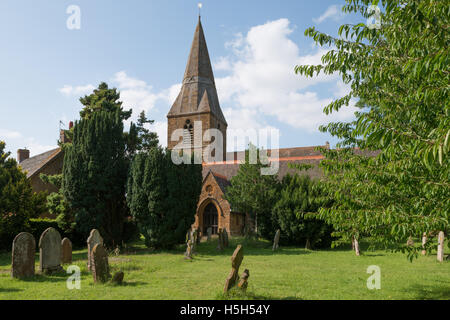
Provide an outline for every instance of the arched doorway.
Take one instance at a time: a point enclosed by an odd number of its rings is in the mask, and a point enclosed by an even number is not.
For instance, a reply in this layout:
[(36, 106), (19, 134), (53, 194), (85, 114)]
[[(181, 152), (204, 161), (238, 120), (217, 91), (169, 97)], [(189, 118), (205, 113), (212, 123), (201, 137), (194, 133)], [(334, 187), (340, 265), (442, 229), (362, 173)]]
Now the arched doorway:
[(207, 235), (207, 231), (210, 226), (212, 230), (212, 234), (217, 234), (218, 232), (218, 212), (216, 207), (211, 201), (205, 208), (203, 214), (203, 234)]

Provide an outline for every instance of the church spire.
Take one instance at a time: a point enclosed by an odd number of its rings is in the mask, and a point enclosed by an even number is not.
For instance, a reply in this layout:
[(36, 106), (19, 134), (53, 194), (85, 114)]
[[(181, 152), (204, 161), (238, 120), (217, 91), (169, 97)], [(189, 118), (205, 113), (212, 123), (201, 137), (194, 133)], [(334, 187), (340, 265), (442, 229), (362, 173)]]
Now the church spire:
[(210, 113), (225, 126), (227, 125), (225, 118), (220, 107), (213, 73), (209, 55), (200, 16), (199, 18), (191, 48), (182, 83), (182, 87), (178, 96), (167, 116), (174, 117), (204, 113)]
[(208, 51), (203, 29), (201, 22), (201, 18), (199, 15), (198, 23), (195, 31), (194, 38), (192, 43), (188, 61), (185, 72), (183, 80), (190, 79), (194, 77), (199, 77), (211, 80), (214, 84), (214, 77), (212, 69)]

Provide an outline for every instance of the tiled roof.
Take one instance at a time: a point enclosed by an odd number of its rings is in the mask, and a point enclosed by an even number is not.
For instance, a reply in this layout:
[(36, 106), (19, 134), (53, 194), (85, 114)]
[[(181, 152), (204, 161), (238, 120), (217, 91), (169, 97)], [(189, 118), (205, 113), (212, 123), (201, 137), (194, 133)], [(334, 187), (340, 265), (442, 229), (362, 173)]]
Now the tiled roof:
[(227, 123), (220, 107), (219, 101), (209, 55), (201, 21), (199, 20), (194, 36), (184, 76), (181, 90), (170, 110), (167, 116), (172, 117), (197, 114), (202, 113), (210, 113), (226, 125)]
[[(320, 152), (316, 150), (316, 146), (311, 147), (287, 148), (275, 150), (268, 150), (268, 153), (270, 161), (277, 161), (279, 166), (277, 175), (279, 179), (283, 178), (285, 175), (299, 173), (297, 169), (289, 167), (289, 164), (308, 164), (313, 165), (313, 168), (303, 172), (313, 178), (319, 178), (322, 174), (321, 169), (317, 167), (323, 157), (323, 156)], [(244, 159), (245, 151), (239, 152), (231, 152), (227, 153), (227, 161), (212, 163), (207, 163), (203, 165), (203, 176), (205, 177), (210, 171), (213, 172), (214, 176), (226, 181), (229, 183), (230, 179), (238, 173), (240, 162)], [(278, 151), (278, 157), (276, 157), (276, 151)]]
[(56, 148), (51, 150), (35, 156), (27, 159), (21, 162), (19, 165), (25, 173), (26, 170), (27, 178), (29, 178), (39, 172), (42, 167), (43, 167), (54, 158), (61, 153), (61, 149), (60, 148)]

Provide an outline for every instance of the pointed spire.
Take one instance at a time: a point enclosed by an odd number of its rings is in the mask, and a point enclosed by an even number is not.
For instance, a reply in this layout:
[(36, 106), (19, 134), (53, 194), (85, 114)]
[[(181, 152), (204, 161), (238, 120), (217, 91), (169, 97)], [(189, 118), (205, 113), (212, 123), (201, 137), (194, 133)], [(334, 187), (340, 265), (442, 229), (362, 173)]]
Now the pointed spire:
[(214, 82), (214, 77), (212, 69), (204, 33), (201, 22), (201, 17), (199, 16), (198, 24), (195, 31), (194, 38), (192, 43), (188, 61), (185, 72), (183, 80), (191, 79), (194, 77), (199, 77), (208, 79)]
[(169, 112), (167, 116), (172, 117), (190, 115), (202, 113), (210, 113), (217, 119), (227, 126), (225, 118), (220, 107), (211, 64), (200, 17), (195, 32), (180, 92)]

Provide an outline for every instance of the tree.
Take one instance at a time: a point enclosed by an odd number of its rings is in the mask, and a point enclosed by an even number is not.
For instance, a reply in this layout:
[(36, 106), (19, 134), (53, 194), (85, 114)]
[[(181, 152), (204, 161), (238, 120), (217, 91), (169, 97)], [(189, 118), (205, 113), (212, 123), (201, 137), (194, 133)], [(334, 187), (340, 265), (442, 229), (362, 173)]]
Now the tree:
[(195, 214), (202, 186), (202, 166), (197, 164), (183, 164), (177, 165), (172, 162), (170, 151), (155, 147), (143, 152), (139, 152), (133, 160), (130, 170), (127, 186), (127, 203), (140, 231), (145, 236), (145, 242), (148, 247), (161, 248), (170, 248), (179, 243), (183, 242), (187, 231), (195, 220)]
[(132, 109), (125, 111), (123, 110), (122, 103), (119, 99), (120, 99), (120, 93), (114, 88), (110, 89), (106, 83), (103, 81), (93, 93), (84, 97), (80, 98), (80, 101), (84, 107), (80, 113), (81, 119), (89, 119), (95, 112), (104, 111), (114, 113), (119, 112), (120, 118), (122, 120), (126, 120), (130, 118), (132, 113)]
[(46, 193), (33, 193), (31, 183), (26, 176), (17, 165), (17, 161), (9, 157), (11, 152), (4, 152), (6, 143), (0, 140), (0, 245), (2, 249), (9, 249), (14, 238), (19, 233), (28, 230), (30, 218), (35, 218), (46, 211), (45, 202)]
[(318, 182), (313, 180), (308, 175), (286, 175), (281, 182), (281, 189), (278, 196), (278, 200), (275, 205), (273, 210), (274, 218), (280, 227), (281, 233), (281, 240), (288, 244), (296, 245), (303, 244), (309, 249), (315, 247), (330, 247), (332, 238), (331, 234), (333, 230), (331, 227), (318, 218), (318, 211), (321, 206), (330, 206), (330, 203), (322, 202), (321, 190)]
[[(248, 149), (245, 153), (245, 162), (240, 165), (237, 174), (231, 178), (231, 186), (228, 187), (225, 195), (225, 199), (230, 202), (234, 210), (244, 213), (248, 213), (255, 223), (255, 230), (258, 235), (268, 239), (273, 238), (277, 228), (277, 223), (273, 220), (272, 211), (273, 207), (276, 201), (279, 184), (276, 175), (261, 175), (261, 169), (266, 166), (264, 159), (260, 158), (260, 152), (254, 145), (250, 144)], [(250, 154), (257, 154), (255, 164), (250, 163)]]
[(127, 209), (125, 201), (125, 188), (128, 168), (125, 153), (125, 140), (123, 132), (123, 118), (120, 110), (112, 111), (102, 111), (93, 112), (89, 117), (76, 122), (74, 126), (73, 139), (71, 144), (65, 147), (62, 184), (62, 192), (74, 215), (77, 231), (87, 236), (92, 228), (98, 228), (104, 239), (106, 244), (110, 246), (120, 245), (122, 240), (122, 228)]
[[(335, 203), (331, 208), (321, 210), (321, 216), (331, 222), (349, 237), (354, 232), (370, 235), (386, 245), (404, 243), (409, 236), (419, 236), (424, 232), (449, 230), (450, 182), (449, 138), (450, 134), (449, 77), (449, 27), (448, 5), (445, 1), (425, 0), (382, 0), (381, 28), (372, 28), (363, 24), (340, 26), (338, 38), (319, 32), (314, 28), (308, 28), (304, 34), (312, 37), (317, 44), (334, 48), (323, 56), (321, 65), (296, 67), (296, 73), (311, 77), (322, 72), (326, 74), (338, 73), (350, 88), (350, 93), (323, 108), (326, 114), (337, 111), (350, 104), (352, 98), (358, 98), (356, 120), (348, 123), (332, 123), (321, 128), (342, 140), (338, 145), (341, 149), (326, 151), (326, 160), (322, 162), (330, 187), (329, 192), (335, 196)], [(373, 1), (365, 0), (347, 0), (343, 10), (347, 12), (360, 12), (364, 18), (371, 18), (375, 13), (369, 9)], [(379, 154), (368, 157), (362, 153), (356, 155), (353, 148), (360, 148), (366, 152), (379, 150)], [(417, 255), (419, 248), (402, 246), (400, 250), (408, 250), (410, 258)]]

